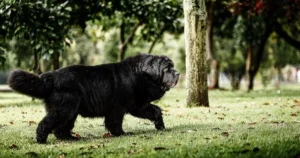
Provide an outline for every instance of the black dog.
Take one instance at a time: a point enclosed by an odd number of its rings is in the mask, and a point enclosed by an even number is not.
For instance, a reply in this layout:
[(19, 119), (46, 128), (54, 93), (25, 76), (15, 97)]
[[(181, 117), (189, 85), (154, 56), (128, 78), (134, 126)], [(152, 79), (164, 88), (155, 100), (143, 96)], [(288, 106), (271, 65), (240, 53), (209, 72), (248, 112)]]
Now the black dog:
[(43, 99), (45, 103), (47, 114), (39, 124), (37, 130), (37, 136), (36, 138), (38, 143), (45, 143), (49, 134), (53, 131), (55, 136), (59, 139), (77, 139), (70, 134), (78, 114), (84, 117), (105, 117), (105, 126), (113, 136), (118, 136), (126, 134), (122, 128), (123, 119), (125, 114), (128, 113), (136, 117), (148, 119), (154, 122), (155, 128), (159, 130), (165, 129), (161, 110), (158, 106), (151, 104), (151, 101), (159, 99), (163, 96), (165, 92), (176, 85), (178, 80), (179, 74), (174, 68), (173, 62), (166, 56), (143, 55), (141, 54), (134, 57), (128, 58), (122, 62), (95, 66), (90, 66), (76, 65), (67, 67), (54, 71), (45, 73), (39, 76), (20, 70), (16, 70), (9, 76), (8, 83), (11, 88), (23, 94), (38, 98)]

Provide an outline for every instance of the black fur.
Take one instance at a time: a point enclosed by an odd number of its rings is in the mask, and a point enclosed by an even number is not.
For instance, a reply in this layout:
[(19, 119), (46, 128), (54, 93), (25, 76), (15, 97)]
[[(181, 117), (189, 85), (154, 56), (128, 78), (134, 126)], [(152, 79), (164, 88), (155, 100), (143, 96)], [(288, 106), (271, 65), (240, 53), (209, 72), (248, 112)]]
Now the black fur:
[(165, 128), (161, 110), (158, 106), (151, 104), (151, 102), (160, 98), (172, 87), (176, 85), (179, 75), (173, 67), (173, 62), (165, 56), (142, 55), (138, 55), (118, 63), (90, 66), (76, 65), (67, 67), (54, 71), (45, 73), (39, 76), (20, 70), (16, 70), (9, 76), (8, 83), (11, 88), (23, 94), (38, 98), (43, 99), (45, 103), (47, 114), (39, 124), (37, 130), (37, 143), (45, 143), (49, 134), (54, 131), (55, 136), (59, 139), (76, 139), (70, 134), (78, 114), (84, 117), (105, 117), (105, 126), (112, 135), (118, 136), (126, 134), (122, 128), (123, 116), (128, 113), (136, 117), (147, 119), (153, 121), (156, 129), (160, 130)]

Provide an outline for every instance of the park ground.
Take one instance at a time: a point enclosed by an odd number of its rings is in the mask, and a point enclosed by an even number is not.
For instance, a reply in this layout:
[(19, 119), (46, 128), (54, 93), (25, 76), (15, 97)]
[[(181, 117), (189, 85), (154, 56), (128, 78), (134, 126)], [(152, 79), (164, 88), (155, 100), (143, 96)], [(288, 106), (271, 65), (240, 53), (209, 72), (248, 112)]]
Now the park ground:
[(282, 158), (287, 157), (291, 158), (295, 157), (300, 158), (300, 85), (291, 85), (289, 86), (281, 87), (281, 90), (267, 89), (259, 89), (248, 93), (244, 91), (214, 90), (209, 92), (210, 104), (209, 108), (202, 107), (198, 108), (186, 108), (185, 102), (186, 92), (184, 88), (174, 88), (167, 93), (164, 98), (156, 102), (163, 110), (165, 124), (167, 129), (164, 131), (156, 131), (152, 123), (147, 120), (138, 119), (128, 115), (125, 118), (123, 126), (125, 131), (134, 132), (132, 136), (112, 137), (104, 138), (106, 131), (104, 127), (102, 118), (92, 119), (79, 117), (76, 123), (73, 131), (74, 135), (81, 138), (79, 141), (62, 141), (58, 140), (52, 135), (49, 136), (47, 144), (41, 145), (36, 143), (35, 138), (35, 130), (39, 121), (46, 115), (41, 101), (35, 100), (31, 98), (11, 92), (0, 93), (0, 157), (51, 157), (55, 158), (74, 157), (156, 157), (164, 158), (165, 157), (203, 157), (207, 158), (212, 157), (259, 157)]

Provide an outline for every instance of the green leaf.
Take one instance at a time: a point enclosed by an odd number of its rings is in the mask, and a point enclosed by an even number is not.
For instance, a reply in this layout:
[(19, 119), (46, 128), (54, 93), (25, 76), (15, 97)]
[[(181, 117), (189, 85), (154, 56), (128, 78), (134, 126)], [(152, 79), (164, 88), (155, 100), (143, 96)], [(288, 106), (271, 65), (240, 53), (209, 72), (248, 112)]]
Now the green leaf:
[(53, 54), (54, 52), (54, 50), (52, 49), (50, 49), (48, 50), (49, 54)]
[(71, 12), (72, 10), (72, 8), (70, 7), (66, 7), (65, 10)]
[(41, 48), (41, 44), (37, 44), (35, 47), (36, 51), (37, 50)]

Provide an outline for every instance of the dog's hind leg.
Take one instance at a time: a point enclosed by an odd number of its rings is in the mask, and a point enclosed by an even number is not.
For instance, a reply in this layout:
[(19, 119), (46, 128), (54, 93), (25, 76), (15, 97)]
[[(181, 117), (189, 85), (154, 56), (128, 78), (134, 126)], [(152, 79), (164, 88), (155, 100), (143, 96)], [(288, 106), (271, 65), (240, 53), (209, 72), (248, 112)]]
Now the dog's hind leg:
[(60, 131), (69, 132), (73, 127), (76, 119), (78, 106), (79, 106), (78, 99), (79, 98), (75, 99), (71, 93), (62, 93), (58, 94), (53, 96), (53, 97), (46, 101), (46, 104), (47, 114), (39, 124), (36, 131), (37, 135), (36, 138), (38, 143), (46, 143), (47, 138), (50, 133), (54, 130), (56, 129), (60, 129)]
[(64, 140), (78, 140), (78, 138), (73, 136), (72, 135), (71, 133), (74, 126), (75, 120), (76, 122), (77, 114), (75, 114), (75, 116), (69, 120), (64, 124), (55, 129), (54, 134), (55, 135), (57, 139)]
[(130, 114), (136, 117), (147, 119), (148, 119), (154, 123), (155, 127), (157, 130), (161, 130), (165, 129), (165, 128), (162, 115), (162, 110), (158, 106), (151, 104), (145, 107), (145, 108), (130, 112)]
[(43, 144), (41, 143), (46, 143), (47, 138), (48, 136), (52, 131), (55, 124), (55, 121), (57, 117), (57, 114), (53, 112), (49, 113), (48, 113), (39, 124), (36, 131), (37, 134), (36, 139), (38, 143)]

